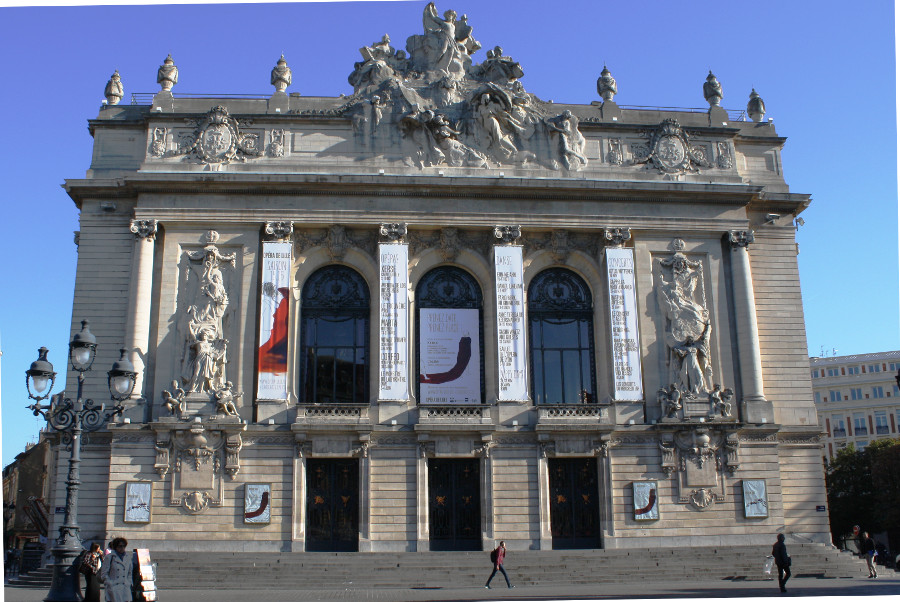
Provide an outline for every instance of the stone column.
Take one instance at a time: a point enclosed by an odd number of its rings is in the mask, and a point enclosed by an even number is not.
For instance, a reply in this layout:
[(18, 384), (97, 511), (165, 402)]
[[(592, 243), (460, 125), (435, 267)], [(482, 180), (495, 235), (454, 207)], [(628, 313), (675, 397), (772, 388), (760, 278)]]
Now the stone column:
[(546, 435), (539, 435), (539, 444), (537, 448), (538, 476), (538, 503), (540, 531), (539, 550), (548, 550), (552, 549), (552, 535), (550, 519), (550, 506), (549, 475), (547, 455), (547, 451), (553, 444)]
[(416, 484), (417, 527), (416, 532), (417, 541), (416, 552), (426, 552), (430, 550), (429, 520), (428, 507), (428, 453), (433, 451), (434, 444), (420, 437), (417, 443)]
[(495, 444), (490, 434), (483, 434), (481, 447), (478, 450), (482, 456), (482, 483), (481, 481), (483, 503), (482, 512), (482, 528), (483, 550), (492, 550), (495, 545), (494, 536), (493, 477), (492, 479), (493, 472), (492, 467), (493, 463), (491, 449)]
[(764, 397), (764, 391), (755, 302), (748, 247), (754, 240), (753, 231), (742, 230), (728, 232), (728, 239), (732, 250), (731, 261), (735, 308), (735, 323), (738, 347), (738, 354), (741, 382), (741, 394), (742, 417), (744, 421), (757, 424), (774, 422), (774, 414), (772, 404)]
[(360, 446), (354, 451), (359, 459), (359, 489), (361, 502), (360, 506), (359, 529), (359, 552), (372, 552), (371, 529), (371, 505), (372, 501), (371, 480), (371, 463), (369, 458), (370, 444), (370, 435), (360, 435)]
[(130, 225), (130, 230), (135, 236), (135, 242), (132, 266), (132, 275), (129, 291), (126, 325), (125, 346), (137, 373), (133, 397), (143, 397), (143, 387), (145, 376), (146, 361), (149, 343), (150, 319), (152, 292), (153, 262), (158, 220), (141, 220), (133, 219)]
[(293, 484), (291, 500), (292, 504), (292, 516), (291, 551), (296, 552), (305, 552), (306, 489), (306, 459), (311, 453), (312, 445), (302, 437), (295, 442), (295, 452), (293, 462)]

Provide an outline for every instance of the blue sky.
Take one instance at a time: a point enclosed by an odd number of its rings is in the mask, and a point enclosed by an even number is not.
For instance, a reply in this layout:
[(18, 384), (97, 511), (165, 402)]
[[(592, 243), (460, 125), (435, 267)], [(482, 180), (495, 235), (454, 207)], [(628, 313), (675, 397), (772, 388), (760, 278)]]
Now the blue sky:
[[(836, 349), (839, 355), (899, 349), (896, 86), (893, 2), (885, 0), (855, 4), (834, 1), (668, 2), (652, 0), (636, 3), (565, 0), (553, 4), (531, 0), (439, 0), (437, 8), (467, 14), (475, 36), (487, 49), (499, 45), (524, 67), (524, 88), (544, 99), (582, 104), (597, 100), (596, 81), (605, 62), (618, 82), (619, 105), (703, 107), (702, 83), (711, 68), (723, 85), (725, 109), (744, 109), (752, 86), (760, 93), (780, 135), (788, 138), (783, 155), (784, 174), (793, 191), (814, 196), (798, 234), (800, 270), (810, 353)], [(389, 33), (396, 48), (404, 47), (407, 36), (421, 33), (424, 1), (0, 8), (0, 55), (5, 59), (0, 111), (3, 121), (0, 250), (2, 377), (3, 466), (12, 461), (43, 424), (28, 412), (23, 374), (44, 344), (62, 380), (65, 371), (76, 257), (73, 232), (79, 228), (76, 208), (60, 186), (65, 179), (84, 177), (93, 148), (86, 121), (97, 116), (106, 80), (118, 68), (127, 93), (158, 91), (155, 71), (169, 52), (181, 71), (175, 93), (272, 93), (268, 74), (283, 51), (294, 75), (290, 92), (327, 96), (353, 93), (346, 79), (360, 57), (358, 49)], [(97, 366), (88, 378), (104, 380), (109, 366)]]

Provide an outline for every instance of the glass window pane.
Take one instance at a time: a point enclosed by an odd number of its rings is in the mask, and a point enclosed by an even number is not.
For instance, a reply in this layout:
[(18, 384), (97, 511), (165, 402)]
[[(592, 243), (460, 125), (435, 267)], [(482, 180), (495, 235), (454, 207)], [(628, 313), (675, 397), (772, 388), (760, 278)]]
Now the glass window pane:
[(329, 348), (319, 348), (316, 357), (316, 373), (315, 377), (316, 389), (316, 395), (314, 401), (320, 403), (334, 401), (334, 390), (333, 392), (335, 374), (334, 355), (334, 350)]
[(585, 319), (579, 319), (579, 344), (582, 349), (586, 349), (589, 348), (590, 339), (589, 336), (589, 321)]
[(582, 388), (584, 392), (583, 399), (583, 403), (593, 403), (596, 401), (592, 385), (590, 360), (590, 353), (584, 350), (581, 354), (582, 384)]
[(350, 318), (338, 316), (324, 316), (319, 320), (318, 331), (318, 342), (336, 346), (350, 346), (354, 345), (354, 320)]
[(533, 368), (532, 373), (532, 382), (534, 394), (534, 403), (545, 403), (544, 394), (543, 369), (543, 355), (540, 349), (534, 349), (532, 356), (532, 364)]
[(578, 343), (578, 325), (577, 320), (567, 319), (545, 319), (543, 330), (543, 346), (546, 348), (570, 348), (577, 347)]
[(561, 377), (562, 373), (561, 358), (560, 352), (556, 351), (549, 351), (545, 350), (543, 366), (544, 380), (545, 403), (562, 403), (563, 399), (562, 394), (562, 384)]
[(581, 393), (582, 387), (580, 353), (577, 351), (566, 351), (561, 355), (563, 356), (564, 384), (565, 389), (564, 394), (564, 403), (577, 403), (581, 402)]

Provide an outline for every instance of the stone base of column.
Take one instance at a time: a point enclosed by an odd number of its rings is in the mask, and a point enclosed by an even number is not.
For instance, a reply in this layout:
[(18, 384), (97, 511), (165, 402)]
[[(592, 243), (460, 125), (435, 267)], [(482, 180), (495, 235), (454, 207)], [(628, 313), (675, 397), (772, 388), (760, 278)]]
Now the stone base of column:
[(741, 403), (743, 421), (752, 424), (774, 424), (774, 408), (771, 402), (760, 396), (753, 398), (744, 398)]

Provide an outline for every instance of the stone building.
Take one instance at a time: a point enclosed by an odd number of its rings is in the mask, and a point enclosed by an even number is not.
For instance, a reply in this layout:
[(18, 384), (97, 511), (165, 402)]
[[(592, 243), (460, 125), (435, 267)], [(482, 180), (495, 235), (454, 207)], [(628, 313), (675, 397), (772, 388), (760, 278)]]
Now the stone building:
[(476, 63), (479, 44), (467, 19), (429, 4), (422, 29), (398, 51), (387, 36), (364, 48), (349, 77), (353, 95), (329, 98), (288, 93), (292, 73), (283, 56), (272, 71), (273, 96), (256, 98), (178, 97), (178, 67), (170, 56), (158, 71), (159, 94), (127, 104), (118, 72), (106, 88), (108, 103), (89, 124), (95, 148), (87, 176), (64, 184), (81, 213), (73, 326), (88, 318), (99, 343), (98, 366), (112, 363), (127, 348), (140, 374), (124, 415), (83, 447), (84, 471), (108, 475), (108, 484), (82, 490), (81, 527), (159, 550), (358, 551), (482, 550), (503, 538), (511, 549), (596, 548), (769, 543), (778, 529), (824, 543), (828, 538), (820, 429), (811, 392), (792, 220), (809, 204), (809, 195), (791, 193), (782, 176), (780, 138), (754, 91), (745, 118), (721, 108), (722, 86), (711, 72), (701, 87), (710, 109), (676, 111), (616, 106), (616, 82), (605, 67), (597, 83), (601, 101), (579, 106), (546, 102), (524, 90), (524, 67), (496, 46)]
[(811, 357), (810, 361), (814, 398), (818, 414), (820, 426), (825, 432), (823, 455), (829, 461), (843, 448), (851, 444), (858, 450), (864, 449), (873, 440), (885, 438), (897, 438), (900, 426), (900, 350), (875, 353), (827, 357)]

